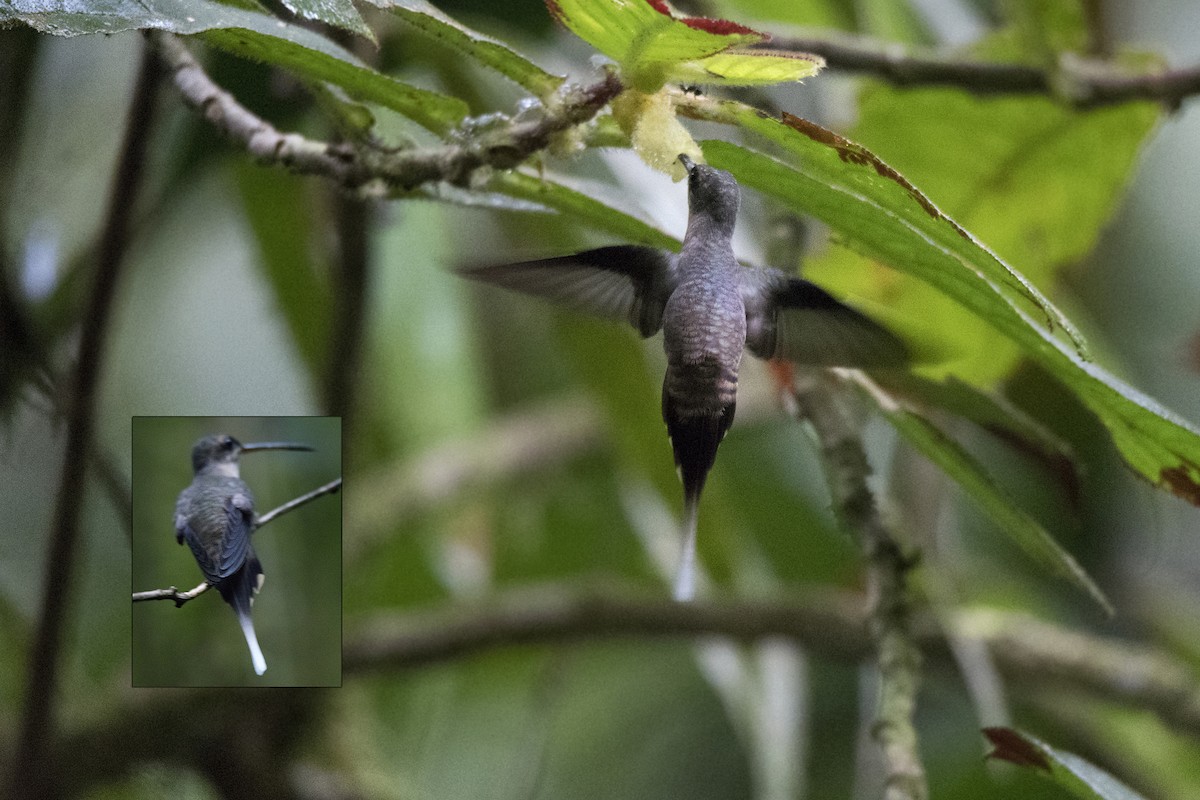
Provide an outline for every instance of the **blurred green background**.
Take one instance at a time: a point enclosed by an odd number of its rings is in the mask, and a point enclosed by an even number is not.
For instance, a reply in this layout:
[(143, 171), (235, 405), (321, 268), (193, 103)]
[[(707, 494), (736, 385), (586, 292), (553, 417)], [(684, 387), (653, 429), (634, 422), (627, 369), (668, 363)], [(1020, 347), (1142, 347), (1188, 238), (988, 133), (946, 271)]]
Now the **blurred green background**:
[[(191, 587), (200, 574), (170, 530), (174, 497), (187, 482), (189, 446), (205, 432), (309, 441), (318, 453), (248, 456), (244, 473), (264, 510), (339, 475), (337, 433), (325, 419), (327, 383), (339, 356), (331, 338), (341, 299), (339, 193), (324, 184), (255, 165), (163, 90), (151, 167), (120, 289), (100, 400), (99, 447), (135, 489), (132, 549), (124, 510), (94, 481), (83, 498), (85, 525), (59, 689), (61, 729), (96, 748), (68, 766), (83, 797), (238, 796), (199, 755), (223, 744), (259, 767), (263, 795), (298, 796), (335, 774), (361, 796), (387, 798), (836, 798), (877, 796), (858, 729), (873, 707), (869, 667), (815, 658), (784, 644), (745, 648), (705, 642), (606, 642), (515, 648), (425, 668), (347, 676), (339, 692), (131, 692), (131, 683), (217, 683), (221, 674), (252, 675), (236, 619), (214, 594), (179, 608), (159, 601), (125, 608), (127, 588)], [(660, 342), (458, 281), (447, 268), (463, 261), (527, 256), (609, 242), (567, 218), (417, 200), (369, 205), (364, 221), (370, 262), (357, 390), (345, 422), (345, 626), (348, 637), (375, 617), (488, 598), (503, 588), (617, 578), (663, 594), (680, 493), (658, 407), (662, 362)], [(910, 488), (894, 517), (920, 521), (942, 588), (956, 603), (1035, 611), (1088, 630), (1152, 643), (1200, 665), (1200, 545), (1197, 510), (1140, 483), (1124, 470), (1092, 418), (1042, 374), (1024, 367), (1007, 377), (1007, 392), (1071, 442), (1083, 464), (1074, 485), (981, 434), (961, 433), (978, 456), (1097, 578), (1121, 611), (1113, 621), (1037, 570), (929, 465), (900, 450), (881, 423), (868, 428), (879, 484)], [(69, 364), (79, 282), (103, 207), (141, 42), (137, 35), (60, 39), (0, 30), (25, 93), (4, 126), (0, 236), (11, 276), (55, 340), (56, 363)], [(1191, 421), (1200, 419), (1198, 337), (1200, 113), (1194, 100), (1163, 121), (1138, 158), (1130, 187), (1096, 246), (1044, 287), (1083, 327), (1105, 363)], [(700, 553), (718, 594), (768, 597), (804, 589), (859, 589), (860, 565), (850, 540), (835, 528), (812, 442), (777, 406), (766, 374), (748, 362), (735, 427), (723, 446), (701, 510)], [(0, 732), (8, 746), (21, 703), (63, 441), (54, 404), (30, 389), (0, 435), (0, 639)], [(328, 637), (336, 636), (336, 494), (273, 523), (255, 539), (268, 577), (254, 612), (272, 683), (338, 683)], [(1200, 749), (1150, 716), (1035, 686), (1008, 686), (1012, 719), (1104, 764), (1152, 798), (1200, 797)], [(960, 674), (941, 661), (927, 674), (918, 720), (934, 798), (1061, 797), (1034, 777), (985, 763), (979, 725), (1000, 721), (978, 711)], [(1014, 6), (999, 2), (738, 1), (713, 5), (738, 20), (769, 19), (951, 44), (974, 41)], [(513, 108), (515, 89), (410, 30), (371, 18), (385, 33), (379, 63), (404, 79), (468, 98), (476, 112)], [(550, 25), (540, 2), (437, 4), (464, 22), (510, 43), (548, 69), (588, 76), (589, 48)], [(1200, 5), (1184, 0), (1105, 5), (1112, 38), (1165, 54), (1177, 66), (1200, 62)], [(675, 235), (683, 234), (684, 192), (622, 151), (549, 161), (550, 168), (601, 181)], [(263, 67), (216, 54), (207, 62), (215, 78), (283, 129), (330, 134), (300, 85)], [(859, 111), (857, 81), (833, 73), (771, 95), (781, 107), (853, 134)], [(738, 253), (758, 258), (769, 215), (751, 194), (739, 225)], [(132, 417), (227, 415), (216, 429), (166, 426), (142, 440)], [(235, 416), (300, 415), (269, 434), (243, 428)], [(141, 735), (150, 719), (169, 725), (179, 747)], [(910, 129), (898, 118), (881, 120), (876, 135), (902, 141)], [(544, 443), (540, 458), (512, 458), (511, 441)], [(933, 182), (918, 163), (896, 165), (921, 188)], [(872, 87), (872, 96), (908, 108), (903, 90)], [(936, 143), (949, 155), (974, 152), (970, 139)], [(401, 121), (378, 110), (382, 126), (421, 138)], [(220, 737), (235, 724), (253, 732), (235, 746)], [(999, 189), (996, 204), (1037, 202)], [(556, 424), (581, 426), (582, 441), (566, 436)]]

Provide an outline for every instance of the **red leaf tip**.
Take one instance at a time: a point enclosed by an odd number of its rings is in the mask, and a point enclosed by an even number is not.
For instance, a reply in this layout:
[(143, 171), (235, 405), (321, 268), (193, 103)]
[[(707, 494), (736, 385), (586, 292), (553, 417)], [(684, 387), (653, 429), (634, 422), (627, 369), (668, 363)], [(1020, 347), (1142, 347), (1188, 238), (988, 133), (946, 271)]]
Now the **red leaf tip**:
[[(665, 0), (645, 0), (649, 5), (661, 14), (668, 16), (692, 28), (717, 35), (747, 35), (759, 37), (763, 41), (770, 39), (768, 35), (754, 30), (738, 23), (729, 20), (700, 17), (675, 17)], [(554, 0), (547, 0), (548, 4)]]
[(1019, 733), (1009, 728), (1001, 727), (991, 727), (981, 730), (994, 748), (987, 757), (1002, 760), (1021, 766), (1051, 771), (1051, 764), (1047, 756)]

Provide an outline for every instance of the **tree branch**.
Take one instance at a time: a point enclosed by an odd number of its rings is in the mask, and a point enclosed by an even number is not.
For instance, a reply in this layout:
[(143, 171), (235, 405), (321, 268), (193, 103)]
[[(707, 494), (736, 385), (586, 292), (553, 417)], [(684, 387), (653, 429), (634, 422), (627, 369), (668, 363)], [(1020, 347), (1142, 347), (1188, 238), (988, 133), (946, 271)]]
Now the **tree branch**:
[(256, 517), (255, 524), (255, 532), (278, 517), (314, 500), (324, 495), (335, 493), (342, 487), (342, 477), (328, 483), (294, 499), (262, 515)]
[[(481, 601), (430, 611), (381, 614), (355, 627), (346, 640), (343, 663), (346, 676), (423, 666), (468, 658), (499, 648), (612, 638), (723, 637), (745, 643), (783, 637), (817, 656), (854, 662), (870, 656), (874, 647), (861, 596), (844, 593), (819, 593), (766, 600), (724, 599), (678, 604), (668, 598), (626, 585), (572, 583), (514, 590)], [(1190, 666), (1164, 651), (1067, 629), (1020, 613), (991, 610), (951, 612), (949, 626), (958, 635), (985, 645), (1016, 693), (1050, 689), (1067, 689), (1153, 711), (1176, 730), (1200, 737), (1200, 682)], [(941, 627), (931, 618), (914, 618), (909, 628), (930, 658), (945, 666), (954, 666), (952, 652)]]
[(339, 193), (331, 199), (334, 208), (338, 250), (333, 272), (337, 279), (333, 300), (332, 334), (328, 345), (323, 407), (328, 415), (342, 418), (344, 439), (349, 440), (356, 416), (356, 400), (360, 383), (361, 365), (369, 307), (368, 296), (373, 245), (372, 232), (377, 209), (368, 201)]
[(412, 614), (383, 614), (359, 626), (343, 648), (343, 668), (346, 675), (400, 668), (409, 668), (463, 658), (493, 648), (613, 637), (718, 636), (745, 642), (779, 636), (814, 645), (819, 652), (851, 660), (870, 654), (863, 621), (851, 601), (843, 597), (828, 601), (792, 602), (698, 600), (684, 604), (628, 586), (594, 585), (579, 587), (552, 585), (514, 591), (472, 606)]
[(181, 41), (170, 34), (154, 32), (149, 35), (170, 68), (174, 83), (187, 105), (202, 113), (208, 121), (262, 162), (281, 165), (300, 173), (324, 175), (353, 190), (377, 181), (393, 189), (408, 191), (428, 182), (443, 181), (466, 187), (474, 171), (484, 166), (505, 170), (519, 165), (535, 153), (549, 146), (558, 135), (593, 118), (624, 87), (613, 72), (606, 72), (603, 80), (588, 86), (566, 85), (561, 91), (553, 111), (529, 119), (511, 120), (503, 127), (478, 133), (465, 124), (453, 138), (462, 143), (388, 151), (350, 142), (332, 143), (309, 139), (298, 134), (281, 132), (250, 111), (211, 79)]
[(152, 48), (144, 46), (138, 77), (127, 116), (123, 142), (109, 197), (98, 249), (94, 281), (82, 320), (78, 355), (67, 402), (66, 444), (46, 562), (40, 615), (30, 651), (25, 701), (12, 776), (11, 797), (41, 797), (47, 792), (46, 756), (52, 736), (55, 691), (66, 611), (70, 600), (87, 466), (90, 461), (99, 379), (105, 355), (105, 341), (129, 235), (131, 216), (142, 181), (161, 66)]
[(977, 94), (1048, 94), (1079, 108), (1090, 108), (1137, 100), (1161, 102), (1172, 110), (1177, 109), (1185, 99), (1200, 92), (1200, 66), (1148, 74), (1133, 73), (1104, 61), (1085, 59), (1066, 54), (1056, 70), (1021, 64), (974, 61), (911, 51), (902, 45), (854, 37), (830, 37), (823, 32), (822, 36), (776, 36), (758, 49), (800, 51), (822, 56), (829, 68), (869, 74), (899, 86), (941, 86), (960, 89)]
[(913, 720), (920, 679), (921, 655), (912, 632), (910, 596), (906, 576), (912, 565), (882, 521), (873, 495), (866, 481), (870, 470), (861, 440), (856, 410), (848, 406), (853, 399), (829, 374), (815, 371), (797, 371), (793, 394), (800, 415), (809, 420), (819, 441), (821, 457), (835, 512), (862, 551), (866, 565), (869, 627), (880, 674), (879, 707), (871, 735), (883, 750), (886, 800), (924, 800), (929, 795), (918, 746), (918, 738)]
[[(255, 518), (253, 532), (281, 516), (302, 506), (324, 495), (335, 493), (341, 488), (342, 479), (338, 478)], [(132, 593), (132, 603), (160, 600), (171, 600), (179, 607), (204, 593), (211, 587), (205, 582), (184, 593), (174, 586), (163, 589), (150, 590)]]
[(211, 586), (206, 581), (185, 592), (174, 586), (164, 589), (159, 589), (133, 593), (131, 602), (137, 602), (157, 600), (173, 600), (178, 608), (185, 603), (206, 592)]

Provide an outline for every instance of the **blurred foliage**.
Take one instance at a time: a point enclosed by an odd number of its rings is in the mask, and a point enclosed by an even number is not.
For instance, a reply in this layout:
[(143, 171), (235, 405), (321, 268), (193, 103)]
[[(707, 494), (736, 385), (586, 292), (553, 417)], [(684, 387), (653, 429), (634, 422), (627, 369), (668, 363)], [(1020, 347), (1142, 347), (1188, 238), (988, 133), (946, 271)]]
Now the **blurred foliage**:
[[(665, 592), (662, 552), (673, 547), (679, 490), (659, 412), (660, 346), (620, 329), (461, 284), (447, 267), (627, 241), (674, 248), (683, 230), (684, 191), (628, 151), (564, 142), (520, 171), (481, 175), (469, 187), (368, 203), (365, 314), (345, 320), (337, 188), (252, 162), (163, 88), (148, 183), (143, 189), (112, 328), (95, 449), (133, 486), (133, 531), (99, 480), (88, 484), (57, 720), (64, 734), (95, 745), (64, 767), (67, 784), (92, 797), (239, 796), (199, 753), (233, 728), (284, 797), (299, 767), (337, 776), (362, 797), (474, 798), (547, 797), (872, 797), (874, 768), (857, 738), (872, 707), (870, 668), (786, 651), (782, 669), (759, 647), (676, 641), (524, 646), (417, 669), (348, 675), (340, 692), (129, 693), (128, 686), (248, 683), (249, 663), (234, 617), (214, 594), (177, 608), (163, 601), (124, 608), (125, 590), (194, 586), (200, 574), (169, 528), (192, 442), (216, 425), (240, 438), (309, 440), (319, 452), (248, 457), (245, 471), (263, 511), (340, 474), (338, 434), (318, 400), (339, 364), (334, 332), (356, 325), (365, 345), (346, 442), (345, 542), (338, 537), (342, 495), (325, 498), (268, 526), (259, 538), (268, 581), (254, 611), (272, 682), (337, 685), (333, 643), (380, 615), (407, 613), (543, 583), (617, 578)], [(746, 185), (739, 239), (760, 253), (779, 204), (811, 216), (804, 273), (910, 337), (927, 385), (885, 384), (938, 460), (983, 500), (986, 515), (880, 423), (868, 426), (868, 445), (891, 518), (923, 552), (921, 582), (938, 614), (969, 603), (1033, 611), (1197, 659), (1200, 564), (1195, 509), (1130, 477), (1129, 471), (1187, 494), (1193, 429), (1088, 361), (1043, 323), (1068, 308), (1108, 369), (1152, 386), (1184, 386), (1164, 400), (1196, 420), (1195, 375), (1165, 352), (1194, 328), (1196, 230), (1120, 210), (1127, 195), (1156, 196), (1136, 168), (1196, 112), (1160, 127), (1161, 109), (1145, 103), (1082, 111), (1045, 97), (977, 97), (955, 89), (900, 89), (868, 80), (831, 92), (824, 73), (806, 81), (816, 123), (856, 120), (834, 147), (754, 112), (763, 95), (726, 87), (699, 98), (664, 88), (687, 136)], [(1, 732), (15, 729), (63, 445), (57, 387), (67, 375), (99, 227), (144, 26), (181, 31), (220, 84), (280, 128), (318, 137), (437, 145), (471, 112), (538, 113), (553, 104), (561, 73), (592, 81), (588, 46), (554, 25), (542, 2), (371, 2), (284, 2), (277, 20), (250, 6), (196, 0), (182, 20), (171, 3), (115, 2), (56, 16), (0, 6), (0, 17), (71, 38), (0, 29), (0, 173), (0, 332), (0, 510), (10, 522), (0, 544)], [(778, 409), (775, 379), (747, 363), (735, 428), (723, 446), (701, 512), (700, 555), (716, 595), (787, 596), (799, 590), (858, 591), (858, 554), (828, 512), (828, 495), (806, 432)], [(1016, 725), (1164, 800), (1200, 796), (1195, 740), (1137, 710), (1095, 708), (1038, 684), (1012, 687), (1002, 707)], [(978, 663), (933, 660), (917, 718), (934, 798), (1062, 797), (1062, 791), (1030, 771), (985, 765), (980, 726), (998, 724), (977, 692)], [(734, 0), (678, 5), (784, 34), (790, 25), (936, 46), (946, 32), (931, 3)], [(987, 29), (961, 57), (1049, 64), (1092, 43), (1086, 1), (944, 3)], [(601, 434), (458, 491), (455, 458), (525, 411), (583, 399), (594, 406)], [(1016, 555), (1001, 519), (1061, 542), (1119, 609), (1115, 620), (1100, 619), (1089, 599)], [(419, 462), (428, 472), (386, 496), (357, 490), (356, 482)], [(415, 510), (374, 531), (355, 523), (407, 493)], [(280, 416), (278, 431), (243, 428), (242, 416)], [(623, 136), (609, 117), (591, 135), (611, 146)], [(1128, 296), (1153, 313), (1129, 319)], [(1171, 205), (1195, 207), (1194, 188)], [(1129, 239), (1131, 226), (1163, 240)]]

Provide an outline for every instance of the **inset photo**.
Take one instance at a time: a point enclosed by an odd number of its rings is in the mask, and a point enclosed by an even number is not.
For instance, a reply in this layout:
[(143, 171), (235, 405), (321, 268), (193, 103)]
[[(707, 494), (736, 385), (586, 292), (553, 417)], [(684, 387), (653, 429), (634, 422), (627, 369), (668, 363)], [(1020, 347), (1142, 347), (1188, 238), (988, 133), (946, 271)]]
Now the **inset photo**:
[(133, 538), (132, 543), (132, 682), (135, 687), (258, 686), (333, 687), (341, 685), (342, 588), (341, 419), (336, 417), (134, 417), (132, 427)]

